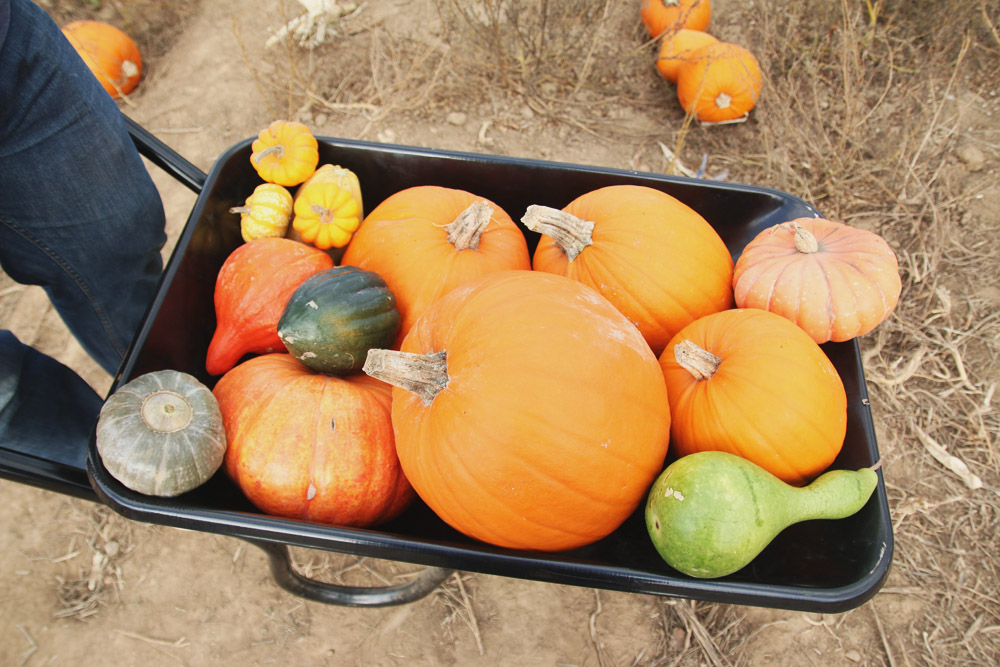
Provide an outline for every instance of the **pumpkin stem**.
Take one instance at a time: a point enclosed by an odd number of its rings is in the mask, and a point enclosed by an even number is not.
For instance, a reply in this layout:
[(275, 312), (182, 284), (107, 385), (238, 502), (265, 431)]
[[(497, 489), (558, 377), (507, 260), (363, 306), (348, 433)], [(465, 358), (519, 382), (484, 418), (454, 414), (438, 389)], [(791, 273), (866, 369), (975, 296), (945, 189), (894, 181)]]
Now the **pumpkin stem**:
[(233, 207), (229, 209), (229, 213), (234, 214), (251, 214), (251, 207), (245, 206), (236, 206), (238, 207)]
[(794, 235), (794, 243), (797, 250), (802, 253), (807, 254), (816, 253), (819, 249), (819, 245), (817, 240), (814, 235), (796, 222), (790, 222)]
[(705, 350), (688, 340), (683, 340), (674, 346), (674, 354), (676, 362), (693, 376), (697, 380), (706, 380), (711, 378), (718, 369), (722, 362), (721, 358)]
[(593, 231), (595, 224), (591, 221), (587, 221), (561, 210), (539, 205), (530, 205), (521, 221), (528, 229), (551, 237), (567, 256), (569, 261), (573, 261), (584, 249), (593, 243)]
[(258, 162), (267, 156), (273, 154), (280, 158), (284, 152), (284, 146), (281, 144), (277, 144), (269, 147), (263, 150), (256, 154), (256, 157)]
[(444, 227), (447, 232), (447, 240), (459, 251), (466, 249), (477, 249), (481, 235), (491, 221), (493, 210), (489, 203), (483, 199), (472, 204), (460, 214), (455, 220)]
[(370, 376), (411, 392), (420, 397), (426, 404), (430, 404), (438, 394), (447, 386), (449, 379), (447, 371), (446, 350), (426, 355), (377, 348), (369, 350), (362, 370)]
[(723, 92), (718, 95), (715, 101), (716, 105), (719, 109), (725, 109), (731, 106), (732, 98), (728, 93)]

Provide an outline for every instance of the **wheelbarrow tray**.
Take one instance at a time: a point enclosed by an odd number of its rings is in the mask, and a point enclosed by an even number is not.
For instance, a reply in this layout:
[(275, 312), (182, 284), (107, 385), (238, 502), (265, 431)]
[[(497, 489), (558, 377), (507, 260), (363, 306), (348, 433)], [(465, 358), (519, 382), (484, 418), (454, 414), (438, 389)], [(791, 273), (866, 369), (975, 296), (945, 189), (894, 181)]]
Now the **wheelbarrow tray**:
[[(615, 532), (590, 546), (560, 553), (517, 551), (489, 546), (456, 533), (420, 501), (392, 522), (370, 529), (343, 528), (265, 515), (252, 506), (222, 471), (199, 489), (169, 500), (135, 493), (117, 482), (102, 465), (92, 437), (86, 470), (99, 499), (129, 519), (253, 540), (538, 581), (636, 593), (816, 612), (837, 612), (856, 607), (876, 593), (887, 575), (892, 556), (892, 532), (883, 480), (862, 511), (839, 521), (807, 521), (785, 529), (747, 568), (721, 579), (699, 580), (675, 572), (657, 555), (646, 532), (641, 507)], [(416, 185), (436, 185), (467, 190), (496, 202), (517, 221), (530, 203), (560, 208), (587, 191), (614, 184), (646, 185), (669, 193), (694, 208), (717, 230), (735, 259), (746, 244), (764, 228), (798, 217), (820, 215), (809, 203), (786, 193), (761, 187), (570, 164), (320, 137), (321, 163), (340, 164), (359, 175), (368, 211), (394, 192)], [(200, 192), (163, 275), (154, 299), (111, 390), (142, 374), (168, 368), (190, 373), (211, 388), (217, 379), (204, 371), (206, 352), (215, 327), (213, 297), (216, 274), (229, 253), (241, 243), (238, 217), (228, 209), (241, 203), (261, 181), (249, 162), (251, 140), (232, 145), (214, 164), (199, 186)], [(853, 341), (822, 345), (844, 382), (849, 403), (844, 447), (832, 467), (852, 469), (875, 465), (879, 458), (858, 344)], [(523, 230), (532, 250), (538, 235)]]

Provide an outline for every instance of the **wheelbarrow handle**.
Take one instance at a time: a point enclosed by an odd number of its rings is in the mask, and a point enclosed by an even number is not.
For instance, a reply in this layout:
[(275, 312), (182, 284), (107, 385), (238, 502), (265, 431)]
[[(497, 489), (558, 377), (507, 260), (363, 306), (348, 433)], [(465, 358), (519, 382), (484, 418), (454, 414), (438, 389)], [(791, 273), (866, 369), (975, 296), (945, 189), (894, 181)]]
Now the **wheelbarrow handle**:
[(327, 604), (358, 607), (380, 607), (407, 604), (421, 599), (436, 589), (454, 572), (450, 569), (428, 566), (408, 583), (381, 587), (364, 587), (340, 585), (319, 581), (306, 577), (294, 569), (287, 545), (252, 539), (242, 538), (264, 551), (268, 557), (272, 575), (278, 585), (288, 592), (300, 597)]
[(129, 117), (123, 114), (123, 118), (133, 142), (141, 155), (166, 172), (195, 193), (200, 195), (207, 177), (206, 173), (198, 168)]

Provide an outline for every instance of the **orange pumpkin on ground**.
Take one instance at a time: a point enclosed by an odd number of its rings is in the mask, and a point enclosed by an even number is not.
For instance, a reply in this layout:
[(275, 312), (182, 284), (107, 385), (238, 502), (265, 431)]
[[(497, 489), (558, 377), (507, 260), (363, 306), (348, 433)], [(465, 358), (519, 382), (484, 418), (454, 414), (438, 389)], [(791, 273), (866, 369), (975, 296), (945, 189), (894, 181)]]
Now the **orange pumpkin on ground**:
[(879, 234), (821, 218), (801, 218), (764, 230), (746, 246), (736, 264), (734, 275), (734, 297), (738, 306), (766, 309), (789, 319), (806, 331), (817, 343), (845, 341), (868, 333), (886, 319), (896, 306), (901, 292), (901, 282), (896, 254)]
[(493, 271), (530, 268), (530, 256), (523, 233), (504, 210), (492, 202), (463, 190), (434, 186), (417, 186), (394, 193), (369, 213), (347, 247), (341, 263), (375, 272), (381, 276), (395, 296), (402, 320), (396, 343), (397, 347), (419, 316), (436, 300), (465, 281)]
[(736, 121), (744, 118), (755, 106), (762, 90), (762, 74), (756, 57), (748, 50), (738, 45), (725, 42), (717, 42), (692, 51), (687, 61), (680, 66), (677, 78), (677, 97), (682, 108), (701, 122), (714, 123)]
[(732, 258), (722, 239), (706, 220), (694, 210), (670, 195), (646, 186), (620, 185), (601, 188), (580, 196), (560, 211), (543, 207), (531, 206), (522, 221), (528, 228), (543, 234), (534, 252), (533, 265), (535, 270), (565, 275), (595, 288), (637, 326), (655, 353), (659, 354), (674, 334), (694, 319), (732, 306)]
[(706, 32), (688, 29), (681, 29), (667, 33), (663, 38), (658, 54), (656, 65), (661, 76), (668, 81), (676, 83), (681, 66), (689, 61), (693, 53), (700, 48), (718, 42), (718, 39)]
[(237, 247), (226, 260), (217, 275), (214, 297), (217, 324), (206, 355), (206, 370), (213, 375), (220, 375), (235, 366), (243, 356), (249, 353), (265, 353), (284, 350), (285, 346), (278, 336), (277, 326), (286, 305), (297, 287), (313, 274), (333, 267), (333, 260), (325, 252), (299, 242), (279, 237), (268, 237), (254, 240)]
[(681, 330), (659, 358), (667, 385), (672, 421), (671, 443), (678, 457), (705, 450), (730, 452), (750, 460), (789, 484), (803, 485), (828, 468), (842, 448), (846, 430), (846, 392), (839, 375), (821, 348), (802, 330), (784, 317), (759, 309), (734, 309), (703, 317)]
[(398, 452), (404, 471), (420, 497), (447, 523), (473, 538), (504, 547), (549, 551), (571, 549), (596, 541), (614, 531), (639, 505), (662, 467), (667, 449), (670, 417), (663, 377), (655, 357), (633, 325), (591, 288), (560, 276), (524, 270), (495, 272), (464, 283), (432, 305), (409, 332), (400, 351), (372, 350), (364, 371), (394, 384), (392, 414)]
[(142, 71), (142, 62), (139, 50), (135, 42), (123, 31), (109, 24), (93, 20), (72, 21), (62, 28), (63, 33), (108, 93), (114, 98), (118, 98), (133, 91), (139, 83)]
[(390, 413), (391, 387), (363, 374), (337, 377), (312, 372), (288, 354), (270, 354), (247, 360), (224, 375), (214, 387), (228, 440), (223, 467), (251, 502), (263, 512), (274, 515), (335, 525), (363, 527), (382, 523), (400, 514), (416, 496), (400, 468), (395, 449)]
[(670, 31), (682, 28), (703, 31), (707, 30), (709, 26), (712, 12), (710, 0), (642, 0), (640, 8), (640, 18), (650, 37), (658, 38)]

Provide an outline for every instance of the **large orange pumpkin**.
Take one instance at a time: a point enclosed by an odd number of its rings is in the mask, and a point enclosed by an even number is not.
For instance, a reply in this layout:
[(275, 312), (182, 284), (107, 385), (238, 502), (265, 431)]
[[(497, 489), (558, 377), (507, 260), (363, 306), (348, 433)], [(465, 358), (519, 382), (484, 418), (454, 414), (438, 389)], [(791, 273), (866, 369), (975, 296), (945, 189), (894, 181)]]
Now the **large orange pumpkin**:
[(139, 50), (136, 44), (128, 35), (118, 28), (109, 24), (93, 20), (72, 21), (62, 28), (63, 33), (105, 89), (112, 97), (117, 98), (129, 93), (138, 85), (142, 71), (142, 62)]
[(642, 0), (640, 7), (640, 18), (650, 37), (658, 38), (670, 31), (683, 28), (704, 31), (708, 29), (712, 13), (710, 0)]
[(766, 309), (788, 318), (806, 331), (816, 342), (843, 341), (868, 333), (888, 317), (897, 304), (901, 291), (901, 282), (895, 253), (882, 237), (872, 232), (821, 218), (801, 218), (763, 230), (746, 246), (736, 264), (734, 275), (734, 294), (737, 306)]
[(277, 326), (286, 305), (297, 287), (313, 274), (333, 267), (333, 261), (327, 253), (299, 242), (279, 237), (268, 237), (251, 241), (236, 248), (228, 257), (221, 268), (216, 279), (214, 298), (217, 324), (206, 355), (206, 369), (210, 374), (219, 375), (231, 369), (247, 353), (265, 353), (284, 350), (284, 345), (278, 336)]
[(646, 186), (620, 185), (601, 188), (582, 195), (560, 211), (543, 207), (531, 206), (522, 221), (528, 228), (543, 233), (533, 257), (533, 269), (568, 276), (598, 290), (638, 327), (655, 353), (659, 354), (673, 335), (694, 319), (732, 306), (732, 258), (722, 239), (701, 215), (672, 196)]
[(219, 405), (228, 439), (224, 468), (253, 504), (267, 514), (345, 526), (370, 526), (389, 520), (401, 513), (416, 496), (400, 468), (395, 449), (390, 415), (391, 387), (363, 374), (339, 377), (312, 372), (288, 354), (270, 354), (250, 359), (227, 372), (213, 390)]
[(530, 256), (523, 234), (507, 213), (495, 203), (463, 190), (434, 186), (417, 186), (394, 193), (369, 213), (351, 241), (341, 263), (375, 272), (381, 276), (395, 296), (402, 319), (397, 339), (397, 346), (417, 319), (431, 303), (467, 280), (497, 270), (530, 268)]
[(803, 485), (829, 467), (841, 449), (846, 431), (846, 391), (836, 370), (819, 345), (788, 319), (760, 309), (734, 309), (703, 317), (681, 330), (659, 357), (668, 389), (672, 423), (671, 445), (678, 456), (709, 450), (727, 452), (745, 457), (791, 485)]
[(524, 270), (495, 272), (464, 283), (432, 305), (412, 328), (400, 351), (372, 350), (364, 370), (394, 384), (392, 415), (398, 453), (404, 470), (420, 497), (448, 524), (473, 538), (504, 547), (550, 551), (569, 549), (593, 542), (613, 532), (638, 506), (661, 469), (667, 449), (670, 417), (663, 377), (654, 355), (633, 325), (591, 288), (560, 276)]

